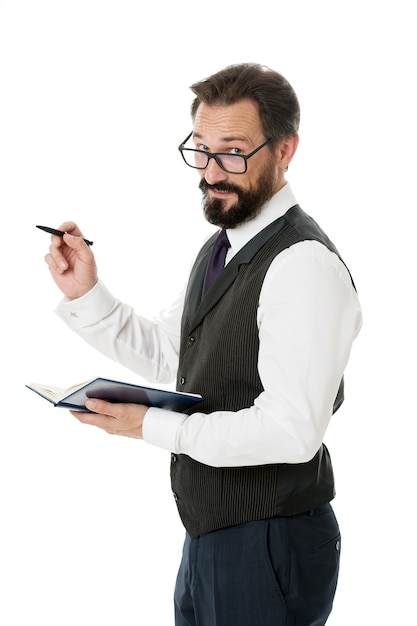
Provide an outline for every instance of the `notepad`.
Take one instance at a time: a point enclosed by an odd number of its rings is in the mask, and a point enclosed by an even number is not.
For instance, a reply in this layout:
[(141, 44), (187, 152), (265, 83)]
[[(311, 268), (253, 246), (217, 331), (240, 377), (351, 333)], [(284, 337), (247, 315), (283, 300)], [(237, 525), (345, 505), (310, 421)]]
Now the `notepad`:
[(197, 394), (160, 389), (98, 377), (65, 389), (38, 383), (31, 383), (24, 386), (50, 402), (56, 407), (87, 412), (91, 412), (84, 406), (88, 398), (95, 398), (117, 403), (133, 403), (175, 411), (182, 412), (201, 402), (203, 397)]

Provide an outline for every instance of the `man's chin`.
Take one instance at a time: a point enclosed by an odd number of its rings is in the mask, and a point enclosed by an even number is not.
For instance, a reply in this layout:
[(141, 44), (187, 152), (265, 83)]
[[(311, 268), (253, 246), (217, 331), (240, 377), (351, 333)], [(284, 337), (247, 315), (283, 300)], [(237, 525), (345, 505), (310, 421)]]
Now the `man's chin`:
[(252, 219), (257, 215), (258, 211), (242, 208), (237, 202), (229, 205), (225, 205), (221, 202), (211, 202), (203, 206), (205, 217), (208, 222), (218, 227), (228, 229), (232, 229), (239, 225)]
[(216, 198), (210, 198), (209, 201), (204, 203), (203, 208), (205, 216), (208, 222), (216, 226), (224, 227), (224, 222), (227, 218), (229, 212), (232, 207), (233, 209), (233, 204), (227, 202), (223, 200)]

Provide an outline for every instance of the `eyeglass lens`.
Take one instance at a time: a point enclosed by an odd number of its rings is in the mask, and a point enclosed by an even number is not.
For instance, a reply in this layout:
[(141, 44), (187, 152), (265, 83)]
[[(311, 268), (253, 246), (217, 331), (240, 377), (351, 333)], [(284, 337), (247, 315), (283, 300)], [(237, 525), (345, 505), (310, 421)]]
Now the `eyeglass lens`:
[[(245, 159), (238, 155), (228, 154), (218, 154), (212, 156), (223, 169), (231, 173), (244, 173), (246, 166)], [(203, 151), (188, 149), (183, 149), (183, 154), (188, 165), (195, 168), (204, 169), (207, 167), (210, 156)]]

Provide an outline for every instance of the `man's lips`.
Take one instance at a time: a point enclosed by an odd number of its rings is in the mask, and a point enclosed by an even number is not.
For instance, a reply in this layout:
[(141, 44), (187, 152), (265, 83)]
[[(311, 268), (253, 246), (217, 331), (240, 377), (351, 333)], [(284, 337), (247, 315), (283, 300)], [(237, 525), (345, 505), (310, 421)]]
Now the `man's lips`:
[(210, 195), (216, 197), (222, 198), (230, 196), (237, 193), (236, 190), (227, 188), (226, 189), (220, 188), (222, 187), (218, 188), (215, 186), (209, 186), (207, 190)]

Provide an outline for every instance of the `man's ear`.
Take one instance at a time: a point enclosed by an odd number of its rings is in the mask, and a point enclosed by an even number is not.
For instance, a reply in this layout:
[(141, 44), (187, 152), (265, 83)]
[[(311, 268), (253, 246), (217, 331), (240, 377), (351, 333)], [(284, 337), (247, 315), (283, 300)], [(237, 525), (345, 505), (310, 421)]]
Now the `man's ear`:
[(297, 149), (299, 141), (299, 137), (298, 134), (293, 136), (285, 138), (279, 143), (276, 149), (277, 151), (277, 159), (279, 167), (286, 169), (291, 161)]

